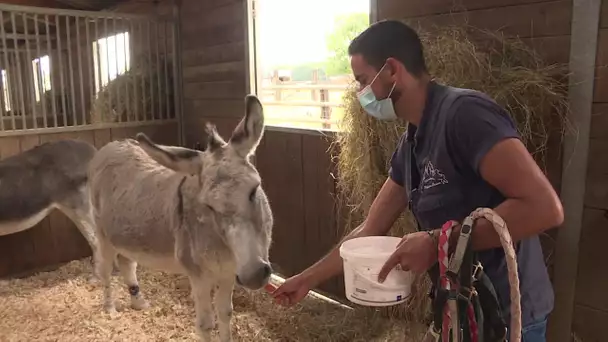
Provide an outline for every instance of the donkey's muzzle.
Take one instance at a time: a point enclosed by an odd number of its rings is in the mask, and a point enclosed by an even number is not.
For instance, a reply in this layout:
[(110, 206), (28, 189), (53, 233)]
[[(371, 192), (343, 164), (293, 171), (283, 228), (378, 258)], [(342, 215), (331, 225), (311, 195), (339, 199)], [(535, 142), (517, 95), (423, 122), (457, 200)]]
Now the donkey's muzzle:
[(236, 281), (239, 285), (250, 289), (255, 290), (259, 289), (263, 287), (267, 284), (272, 273), (272, 267), (267, 263), (263, 263), (258, 266), (255, 270), (247, 275), (236, 275)]

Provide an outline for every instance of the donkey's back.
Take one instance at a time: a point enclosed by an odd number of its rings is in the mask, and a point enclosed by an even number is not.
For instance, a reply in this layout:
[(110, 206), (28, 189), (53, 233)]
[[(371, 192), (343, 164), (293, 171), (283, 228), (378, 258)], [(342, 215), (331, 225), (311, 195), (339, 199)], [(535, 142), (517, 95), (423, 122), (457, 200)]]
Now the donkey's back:
[(96, 148), (87, 142), (76, 140), (62, 140), (60, 141), (46, 143), (0, 161), (0, 222), (19, 221), (37, 214), (55, 203), (60, 203), (72, 196), (86, 185), (88, 164), (96, 152)]

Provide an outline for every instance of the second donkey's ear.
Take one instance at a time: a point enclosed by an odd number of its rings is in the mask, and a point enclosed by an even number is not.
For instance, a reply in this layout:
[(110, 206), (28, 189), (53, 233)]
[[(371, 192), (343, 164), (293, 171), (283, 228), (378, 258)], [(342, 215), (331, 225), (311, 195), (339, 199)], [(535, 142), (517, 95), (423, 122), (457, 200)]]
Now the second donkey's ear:
[(177, 172), (179, 172), (194, 175), (199, 174), (203, 166), (203, 160), (200, 152), (190, 149), (182, 147), (159, 145), (152, 142), (150, 138), (143, 133), (139, 133), (136, 135), (136, 139), (140, 144), (140, 146), (149, 156), (160, 164)]

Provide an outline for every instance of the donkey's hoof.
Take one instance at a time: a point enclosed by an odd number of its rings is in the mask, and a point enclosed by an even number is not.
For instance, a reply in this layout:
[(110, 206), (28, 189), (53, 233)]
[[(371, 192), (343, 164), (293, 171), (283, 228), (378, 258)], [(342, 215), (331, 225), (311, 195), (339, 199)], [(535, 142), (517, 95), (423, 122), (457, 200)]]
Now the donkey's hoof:
[(135, 310), (144, 310), (149, 308), (150, 307), (149, 302), (142, 298), (135, 298), (137, 299), (132, 299), (131, 304), (131, 308)]
[(104, 304), (104, 306), (103, 308), (105, 313), (110, 315), (112, 317), (116, 316), (118, 313), (114, 304), (113, 303), (111, 304)]
[(96, 276), (94, 275), (92, 275), (88, 277), (87, 282), (90, 285), (98, 285), (100, 283), (100, 279)]

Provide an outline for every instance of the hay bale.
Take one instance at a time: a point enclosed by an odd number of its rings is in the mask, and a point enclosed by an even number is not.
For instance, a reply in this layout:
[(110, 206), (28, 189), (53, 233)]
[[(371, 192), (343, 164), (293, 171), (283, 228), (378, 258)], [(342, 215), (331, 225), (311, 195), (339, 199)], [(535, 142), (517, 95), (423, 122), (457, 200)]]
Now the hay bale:
[[(98, 94), (91, 107), (90, 114), (92, 123), (126, 122), (141, 121), (155, 119), (174, 118), (173, 107), (174, 96), (173, 87), (173, 77), (171, 64), (170, 62), (165, 73), (164, 56), (159, 56), (159, 63), (154, 56), (150, 61), (147, 54), (132, 59), (132, 63), (130, 69), (109, 82)], [(160, 91), (158, 84), (160, 77)]]
[[(563, 137), (564, 130), (571, 128), (567, 118), (567, 88), (563, 79), (565, 67), (558, 65), (545, 65), (539, 57), (521, 41), (516, 39), (506, 39), (502, 34), (460, 27), (434, 28), (433, 32), (421, 32), (420, 36), (425, 48), (425, 53), (430, 73), (435, 77), (437, 82), (457, 87), (476, 89), (486, 93), (507, 109), (514, 119), (523, 141), (541, 167), (545, 169), (546, 148), (550, 133), (556, 131)], [(338, 175), (338, 200), (342, 206), (348, 208), (349, 217), (346, 233), (356, 227), (366, 215), (373, 200), (386, 178), (390, 159), (399, 138), (406, 131), (406, 125), (394, 122), (386, 123), (372, 118), (364, 112), (357, 100), (355, 87), (353, 83), (344, 96), (345, 115), (341, 124), (341, 129), (333, 143), (333, 157), (337, 161)], [(415, 284), (415, 290), (409, 303), (384, 311), (391, 316), (397, 316), (416, 321), (424, 320), (430, 304), (427, 295), (430, 285), (428, 277), (420, 275)], [(394, 225), (390, 235), (399, 236), (415, 231), (415, 221), (408, 211)]]

